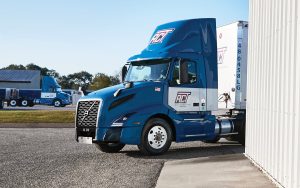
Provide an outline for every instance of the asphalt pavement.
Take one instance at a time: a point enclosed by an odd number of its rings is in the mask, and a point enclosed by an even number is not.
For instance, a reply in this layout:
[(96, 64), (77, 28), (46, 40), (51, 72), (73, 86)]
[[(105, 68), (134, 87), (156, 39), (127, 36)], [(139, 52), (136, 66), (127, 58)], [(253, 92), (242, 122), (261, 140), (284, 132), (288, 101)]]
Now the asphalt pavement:
[(103, 153), (98, 150), (92, 145), (77, 144), (74, 140), (74, 130), (69, 128), (61, 128), (57, 129), (45, 128), (23, 128), (19, 129), (11, 128), (0, 128), (0, 187), (105, 187), (155, 187), (159, 175), (163, 166), (164, 162), (182, 159), (191, 159), (200, 157), (217, 156), (225, 154), (243, 153), (245, 148), (235, 143), (227, 142), (223, 142), (216, 144), (206, 144), (201, 142), (173, 143), (168, 153), (160, 156), (143, 156), (138, 150), (136, 146), (126, 146), (120, 153), (114, 154)]

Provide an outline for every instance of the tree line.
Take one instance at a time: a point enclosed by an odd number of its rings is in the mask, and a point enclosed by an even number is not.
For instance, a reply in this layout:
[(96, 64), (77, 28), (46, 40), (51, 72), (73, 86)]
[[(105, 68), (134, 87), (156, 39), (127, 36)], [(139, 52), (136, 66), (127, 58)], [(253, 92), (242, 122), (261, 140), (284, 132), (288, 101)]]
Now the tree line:
[(94, 75), (91, 74), (86, 71), (82, 71), (67, 75), (60, 75), (57, 71), (53, 69), (49, 69), (46, 67), (41, 67), (35, 64), (31, 63), (25, 66), (21, 65), (12, 64), (6, 67), (1, 68), (1, 69), (8, 70), (37, 70), (41, 71), (41, 75), (44, 76), (53, 76), (57, 81), (62, 88), (63, 89), (73, 89), (78, 90), (80, 86), (83, 90), (96, 90), (115, 85), (120, 83), (119, 76), (117, 75), (113, 75), (113, 76), (102, 73), (98, 73)]

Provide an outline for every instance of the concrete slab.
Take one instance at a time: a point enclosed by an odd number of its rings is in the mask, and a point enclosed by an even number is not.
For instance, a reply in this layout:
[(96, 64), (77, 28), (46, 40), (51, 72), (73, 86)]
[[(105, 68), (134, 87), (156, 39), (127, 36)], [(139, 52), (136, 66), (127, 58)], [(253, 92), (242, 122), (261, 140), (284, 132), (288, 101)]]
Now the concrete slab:
[(166, 162), (162, 170), (160, 175), (156, 186), (157, 188), (180, 187), (188, 188), (192, 187), (207, 188), (214, 188), (218, 187), (227, 188), (241, 188), (239, 187), (256, 188), (260, 187), (267, 188), (272, 188), (276, 186), (258, 169), (242, 154), (233, 154), (231, 155), (223, 155), (219, 156), (203, 157), (194, 159), (190, 159)]

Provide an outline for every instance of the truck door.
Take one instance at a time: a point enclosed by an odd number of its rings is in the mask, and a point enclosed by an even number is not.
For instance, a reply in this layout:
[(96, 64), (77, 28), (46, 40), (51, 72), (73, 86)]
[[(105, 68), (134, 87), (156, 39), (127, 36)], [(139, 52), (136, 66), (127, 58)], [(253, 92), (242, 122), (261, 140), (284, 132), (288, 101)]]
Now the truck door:
[[(205, 86), (205, 80), (201, 79), (205, 77), (205, 73), (201, 76), (201, 62), (194, 60), (182, 59), (174, 62), (173, 67), (168, 93), (168, 105), (174, 109), (178, 115), (182, 117), (182, 120), (177, 131), (177, 135), (181, 137), (181, 139), (192, 140), (196, 140), (204, 136), (205, 136), (205, 125), (204, 120), (201, 115), (201, 111), (206, 111), (206, 96), (207, 90)], [(203, 72), (205, 72), (203, 68)]]
[(57, 97), (56, 90), (54, 87), (50, 86), (50, 87), (46, 89), (44, 87), (41, 94), (41, 99), (40, 103), (43, 104), (51, 105), (52, 104), (54, 99)]

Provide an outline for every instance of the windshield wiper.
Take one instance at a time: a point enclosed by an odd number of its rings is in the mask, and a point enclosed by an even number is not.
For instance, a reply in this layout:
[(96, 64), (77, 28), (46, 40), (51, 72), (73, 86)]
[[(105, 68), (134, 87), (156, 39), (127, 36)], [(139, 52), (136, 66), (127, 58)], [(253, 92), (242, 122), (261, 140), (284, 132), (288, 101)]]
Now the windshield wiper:
[(142, 81), (155, 81), (152, 79), (145, 79)]

